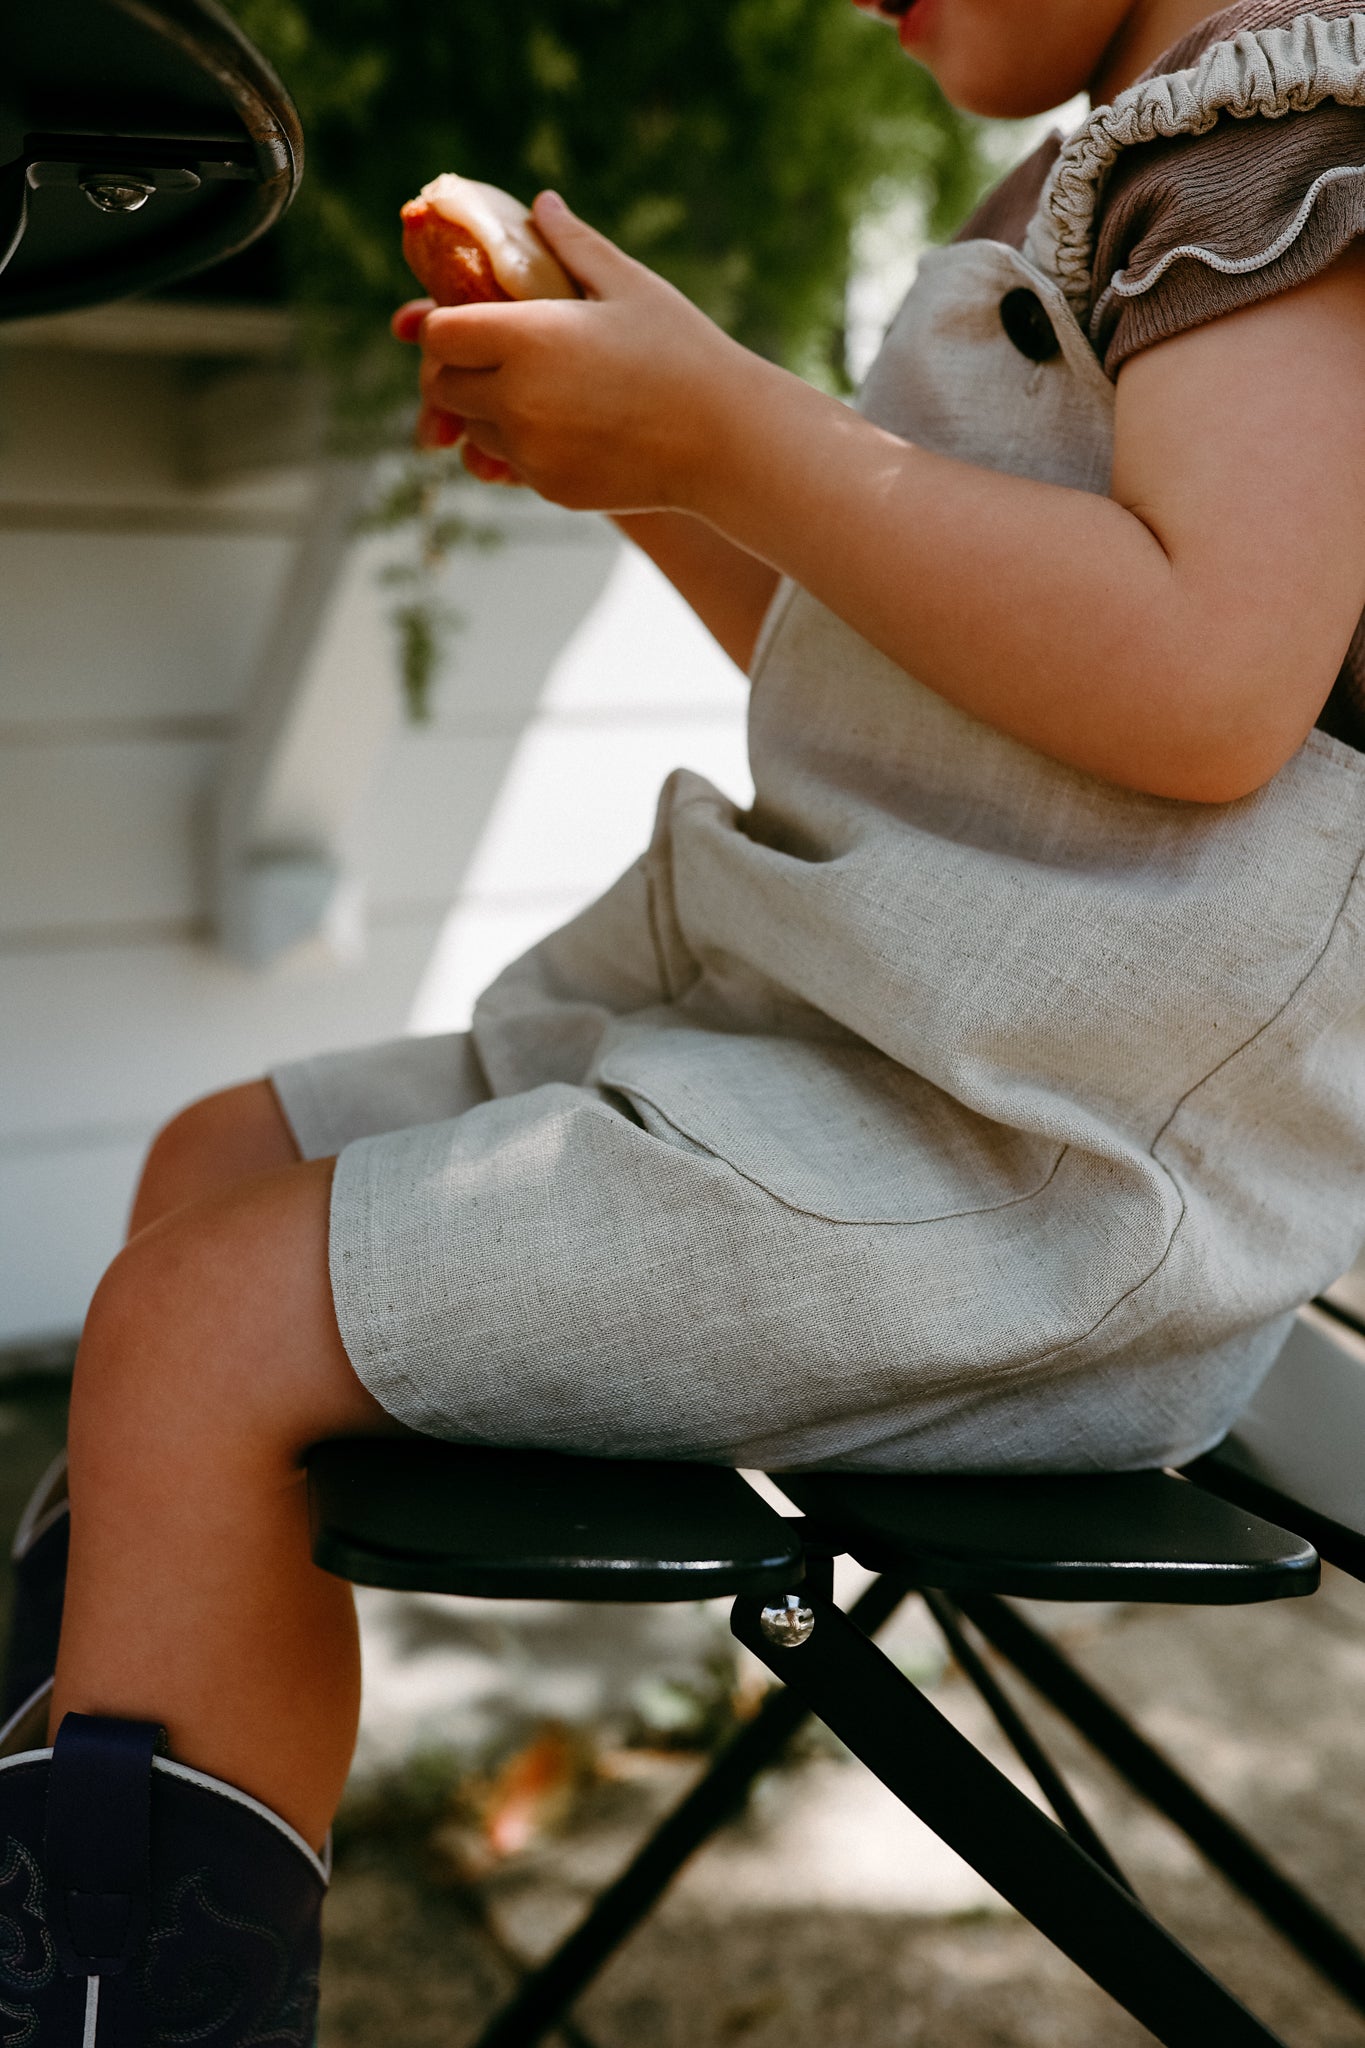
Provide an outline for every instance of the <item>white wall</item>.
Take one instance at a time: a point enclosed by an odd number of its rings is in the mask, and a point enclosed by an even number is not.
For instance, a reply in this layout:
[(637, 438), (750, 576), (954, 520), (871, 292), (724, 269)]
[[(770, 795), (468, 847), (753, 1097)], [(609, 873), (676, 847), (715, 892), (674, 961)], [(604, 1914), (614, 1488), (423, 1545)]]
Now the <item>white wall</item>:
[[(405, 1030), (434, 949), (557, 649), (606, 579), (617, 544), (603, 524), (504, 498), (497, 507), (512, 536), (502, 551), (457, 558), (449, 595), (471, 618), (429, 729), (402, 726), (383, 605), (361, 550), (350, 563), (328, 661), (352, 667), (341, 692), (372, 691), (395, 708), (347, 842), (369, 898), (368, 941), (362, 958), (343, 965), (315, 948), (262, 974), (232, 962), (215, 945), (205, 820), (312, 508), (318, 475), (280, 435), (283, 460), (263, 467), (255, 421), (242, 436), (257, 467), (234, 466), (213, 393), (244, 370), (207, 353), (203, 336), (125, 317), (115, 341), (70, 321), (0, 341), (0, 1345), (72, 1330), (119, 1236), (138, 1161), (155, 1127), (183, 1101), (297, 1053)], [(485, 867), (480, 905), (505, 904), (507, 886)], [(597, 886), (587, 860), (574, 866), (576, 886)]]
[(672, 768), (685, 764), (707, 775), (742, 804), (752, 795), (744, 733), (748, 686), (653, 566), (633, 551), (621, 551), (602, 597), (554, 662), (538, 705), (516, 742), (496, 801), (461, 883), (413, 1009), (415, 1030), (463, 1027), (474, 998), (490, 977), (535, 938), (582, 907), (634, 858), (649, 839), (659, 787)]

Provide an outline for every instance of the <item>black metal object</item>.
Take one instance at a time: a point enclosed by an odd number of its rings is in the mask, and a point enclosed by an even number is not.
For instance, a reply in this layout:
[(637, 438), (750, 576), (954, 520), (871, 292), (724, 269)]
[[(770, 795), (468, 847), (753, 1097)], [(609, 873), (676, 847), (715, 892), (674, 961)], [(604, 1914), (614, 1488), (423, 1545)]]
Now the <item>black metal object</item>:
[(1346, 1327), (1365, 1335), (1365, 1275), (1355, 1268), (1312, 1303), (1313, 1310), (1320, 1311)]
[[(818, 1708), (805, 1688), (791, 1689), (807, 1649), (779, 1651), (736, 1629), (790, 1686), (772, 1695), (755, 1721), (729, 1746), (558, 1951), (536, 1970), (481, 2035), (475, 2048), (529, 2048), (548, 2033), (654, 1905), (682, 1866), (739, 1807), (752, 1781), (775, 1761), (809, 1711), (817, 1711), (871, 1768), (965, 1856), (965, 1843), (882, 1771), (877, 1756), (853, 1742), (846, 1715), (859, 1685), (858, 1673), (840, 1668)], [(1365, 1958), (1346, 1935), (1231, 1822), (1205, 1799), (1059, 1651), (1000, 1602), (979, 1595), (963, 1604), (975, 1626), (1155, 1808), (1169, 1818), (1289, 1941), (1357, 2006), (1365, 2006)], [(1091, 1865), (1131, 1893), (1131, 1888), (1040, 1744), (963, 1634), (952, 1601), (920, 1588), (968, 1678), (983, 1697)], [(1045, 1909), (1057, 1876), (1034, 1862), (1029, 1844), (1037, 1832), (1029, 1821), (1012, 1861), (1022, 1889), (1011, 1897), (1033, 1923), (1058, 1940)], [(888, 1576), (873, 1582), (846, 1620), (873, 1635), (911, 1589)], [(903, 1692), (909, 1682), (892, 1673), (891, 1693), (880, 1701), (889, 1740), (923, 1746), (921, 1724), (909, 1716)], [(947, 1771), (942, 1797), (950, 1807), (980, 1802), (981, 1782), (955, 1777), (964, 1752), (959, 1745), (955, 1756), (932, 1750), (928, 1767)], [(1061, 1912), (1085, 1916), (1094, 1907), (1083, 1862), (1066, 1877)], [(1009, 1834), (1029, 1805), (998, 1797), (1002, 1778), (994, 1789), (990, 1826)], [(1124, 2003), (1121, 1992), (1078, 1954), (1067, 1951)], [(1275, 2039), (1263, 2029), (1248, 2036), (1209, 2034), (1206, 2040)], [(1164, 2035), (1179, 2044), (1200, 2039), (1197, 2033)], [(1152, 1967), (1167, 1967), (1158, 1953)]]
[(989, 1595), (964, 1597), (961, 1607), (981, 1634), (1147, 1800), (1186, 1835), (1199, 1850), (1260, 1912), (1358, 2008), (1365, 2012), (1365, 1953), (1225, 1815), (1203, 1796), (1058, 1649), (1001, 1600)]
[(1031, 1774), (1062, 1826), (1096, 1863), (1131, 1894), (1136, 1890), (1078, 1803), (1063, 1776), (961, 1627), (960, 1613), (947, 1596), (930, 1589), (921, 1589), (921, 1594), (961, 1670), (988, 1707), (1001, 1730)]
[[(536, 1967), (515, 1943), (510, 1941), (477, 1886), (472, 1884), (457, 1890), (452, 1896), (452, 1901), (476, 1936), (517, 1985), (521, 1986), (535, 1973)], [(561, 2012), (554, 2021), (551, 2036), (563, 2043), (563, 2048), (597, 2048), (597, 2044), (573, 2017)]]
[(796, 1524), (773, 1511), (734, 1471), (724, 1467), (584, 1459), (557, 1454), (470, 1449), (422, 1439), (337, 1439), (314, 1448), (308, 1462), (314, 1557), (326, 1569), (358, 1583), (494, 1597), (614, 1601), (675, 1601), (726, 1593), (782, 1591), (802, 1576), (802, 1544)]
[(297, 114), (278, 76), (214, 0), (27, 0), (6, 10), (0, 39), (0, 319), (88, 304), (159, 286), (234, 254), (264, 232), (287, 206), (302, 173), (303, 145)]
[[(1295, 1493), (1284, 1467), (1288, 1461), (1276, 1456), (1268, 1460), (1234, 1434), (1215, 1450), (1186, 1468), (1190, 1478), (1202, 1488), (1263, 1516), (1276, 1516), (1314, 1545), (1321, 1557), (1359, 1579), (1365, 1579), (1365, 1539), (1356, 1528), (1322, 1508), (1310, 1507)], [(1339, 1446), (1340, 1457), (1354, 1456), (1359, 1464), (1362, 1453), (1345, 1437)]]
[[(1290, 1353), (1267, 1385), (1274, 1397), (1255, 1429), (1296, 1452), (1295, 1495), (1276, 1493), (1276, 1524), (1222, 1498), (1223, 1483), (1150, 1473), (1089, 1479), (899, 1479), (840, 1474), (781, 1474), (782, 1485), (812, 1519), (785, 1523), (746, 1491), (751, 1539), (715, 1538), (736, 1503), (715, 1469), (548, 1458), (550, 1492), (516, 1490), (547, 1458), (391, 1443), (320, 1446), (309, 1466), (320, 1563), (381, 1584), (619, 1598), (617, 1570), (661, 1573), (665, 1588), (709, 1567), (762, 1574), (736, 1601), (734, 1630), (786, 1682), (569, 1937), (485, 2031), (478, 2048), (526, 2048), (539, 2041), (782, 1748), (807, 1711), (817, 1713), (874, 1773), (1169, 2048), (1234, 2048), (1277, 2040), (1142, 1909), (1048, 1755), (961, 1626), (963, 1615), (1334, 1984), (1365, 2011), (1365, 1959), (1347, 1935), (1174, 1769), (1067, 1660), (995, 1595), (1223, 1604), (1309, 1594), (1318, 1581), (1309, 1520), (1324, 1511), (1322, 1429), (1358, 1445), (1365, 1430), (1365, 1359), (1354, 1334), (1321, 1356)], [(965, 1669), (1072, 1832), (1053, 1826), (863, 1638), (913, 1588), (923, 1593)], [(830, 1553), (846, 1551), (885, 1573), (848, 1618), (830, 1600)], [(817, 1618), (810, 1641), (761, 1631), (761, 1599), (794, 1592)], [(1330, 1499), (1345, 1535), (1365, 1538), (1360, 1485), (1343, 1465), (1345, 1488)], [(612, 1495), (621, 1497), (615, 1538), (583, 1551), (584, 1503), (612, 1523)], [(786, 1556), (805, 1548), (806, 1580), (779, 1563)], [(376, 1492), (374, 1456), (396, 1460)], [(351, 1494), (333, 1483), (349, 1457)], [(667, 1528), (672, 1560), (657, 1556)]]
[[(474, 2048), (531, 2048), (550, 2031), (625, 1940), (647, 1916), (684, 1865), (741, 1807), (755, 1780), (776, 1762), (811, 1710), (799, 1695), (784, 1688), (773, 1691), (753, 1721), (738, 1733), (556, 1952), (524, 1981), (519, 1990), (479, 2036)], [(906, 1588), (883, 1578), (868, 1588), (847, 1616), (850, 1626), (874, 1635), (905, 1598)]]
[(1216, 1980), (1059, 1826), (1042, 1813), (947, 1721), (834, 1604), (813, 1593), (814, 1632), (800, 1649), (776, 1649), (763, 1634), (757, 1602), (738, 1599), (731, 1624), (739, 1640), (764, 1661), (887, 1787), (1167, 2048), (1266, 2048), (1281, 2040)]
[(1318, 1560), (1310, 1543), (1166, 1473), (1143, 1472), (1090, 1478), (940, 1478), (831, 1473), (774, 1474), (796, 1505), (839, 1533), (843, 1545), (866, 1567), (910, 1576), (915, 1583), (958, 1594), (980, 1590), (1050, 1600), (1124, 1599), (1189, 1604), (1235, 1604), (1311, 1594), (1319, 1580)]

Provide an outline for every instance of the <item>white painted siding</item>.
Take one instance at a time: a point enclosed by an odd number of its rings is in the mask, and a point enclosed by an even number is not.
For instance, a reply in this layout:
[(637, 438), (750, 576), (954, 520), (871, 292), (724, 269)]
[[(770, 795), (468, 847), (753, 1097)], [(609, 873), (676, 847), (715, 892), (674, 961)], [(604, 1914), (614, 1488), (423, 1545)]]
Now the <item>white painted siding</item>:
[(220, 743), (146, 731), (131, 723), (122, 733), (97, 741), (47, 732), (39, 739), (18, 738), (0, 749), (0, 939), (69, 939), (170, 926), (186, 927), (205, 913), (200, 876), (186, 854), (222, 751)]
[(458, 669), (430, 734), (402, 728), (382, 594), (358, 548), (336, 608), (338, 697), (377, 706), (376, 730), (391, 732), (351, 831), (369, 901), (370, 932), (363, 958), (342, 965), (315, 948), (260, 974), (233, 963), (215, 946), (207, 816), (306, 527), (318, 473), (297, 460), (265, 462), (260, 431), (243, 433), (251, 468), (235, 462), (217, 393), (239, 406), (258, 383), (279, 407), (281, 378), (219, 361), (183, 323), (166, 336), (153, 308), (103, 332), (69, 320), (0, 344), (0, 1346), (77, 1328), (97, 1275), (117, 1247), (139, 1159), (155, 1128), (183, 1102), (299, 1052), (402, 1032), (448, 907), (554, 652), (605, 576), (612, 544), (599, 523), (514, 507), (518, 538), (497, 555), (460, 557), (450, 593), (472, 618)]
[[(243, 700), (292, 544), (294, 519), (280, 520), (281, 532), (178, 533), (167, 518), (155, 531), (120, 532), (92, 519), (87, 530), (12, 498), (7, 487), (0, 518), (26, 518), (26, 531), (0, 526), (0, 590), (4, 595), (4, 678), (0, 709), (0, 738), (17, 725), (45, 735), (56, 721), (131, 724), (215, 719), (234, 714)], [(8, 481), (0, 437), (0, 474)]]
[(747, 689), (743, 679), (656, 570), (633, 550), (622, 550), (602, 598), (555, 661), (538, 706), (522, 733), (414, 1006), (413, 1025), (420, 1030), (464, 1027), (479, 989), (527, 945), (589, 901), (637, 855), (650, 837), (658, 789), (671, 769), (684, 764), (705, 774), (742, 804), (752, 795), (745, 742)]

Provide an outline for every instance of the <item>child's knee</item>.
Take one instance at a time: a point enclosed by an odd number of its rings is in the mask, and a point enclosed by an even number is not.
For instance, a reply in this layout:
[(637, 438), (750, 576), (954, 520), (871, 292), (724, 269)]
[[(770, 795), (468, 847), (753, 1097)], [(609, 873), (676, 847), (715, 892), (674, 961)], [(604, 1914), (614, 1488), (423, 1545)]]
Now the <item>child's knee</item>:
[(172, 1210), (239, 1179), (295, 1163), (300, 1156), (271, 1085), (263, 1079), (201, 1097), (176, 1114), (157, 1134), (147, 1154), (134, 1206), (130, 1235)]
[(331, 1161), (303, 1164), (186, 1204), (131, 1239), (104, 1275), (88, 1312), (73, 1388), (73, 1428), (108, 1429), (129, 1446), (141, 1427), (160, 1442), (206, 1436), (222, 1442), (297, 1436), (317, 1408), (327, 1424), (338, 1386), (353, 1382), (332, 1311), (327, 1254)]
[(165, 1174), (215, 1170), (219, 1165), (262, 1156), (261, 1172), (296, 1161), (298, 1154), (270, 1082), (258, 1080), (211, 1093), (194, 1101), (174, 1115), (156, 1135), (149, 1150), (147, 1166)]
[(105, 1273), (88, 1310), (73, 1382), (69, 1425), (74, 1494), (108, 1485), (118, 1494), (163, 1485), (168, 1470), (200, 1467), (214, 1446), (225, 1455), (234, 1441), (234, 1391), (242, 1377), (241, 1342), (224, 1302), (231, 1290), (221, 1269), (225, 1248), (215, 1244), (205, 1204), (184, 1208), (131, 1240)]
[(204, 1313), (204, 1254), (192, 1209), (170, 1218), (162, 1228), (136, 1237), (117, 1255), (98, 1285), (86, 1315), (73, 1389), (73, 1406), (134, 1400), (138, 1389), (154, 1381), (183, 1341), (192, 1342)]

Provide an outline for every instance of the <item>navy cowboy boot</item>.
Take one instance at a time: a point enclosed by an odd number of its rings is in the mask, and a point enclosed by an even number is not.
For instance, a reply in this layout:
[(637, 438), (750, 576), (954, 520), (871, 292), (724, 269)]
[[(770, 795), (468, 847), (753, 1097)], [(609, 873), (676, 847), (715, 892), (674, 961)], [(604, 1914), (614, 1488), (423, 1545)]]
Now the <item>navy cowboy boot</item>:
[(0, 1760), (0, 2038), (11, 2048), (307, 2048), (315, 2041), (321, 1906), (328, 1879), (323, 1863), (295, 1832), (259, 1801), (163, 1755), (163, 1732), (149, 1724), (70, 1714), (64, 1720), (53, 1748)]
[(56, 1458), (34, 1488), (17, 1528), (11, 1551), (13, 1580), (11, 1616), (0, 1679), (0, 1757), (18, 1748), (41, 1746), (45, 1733), (63, 1609), (69, 1546), (70, 1514), (66, 1486), (67, 1463), (65, 1451)]

